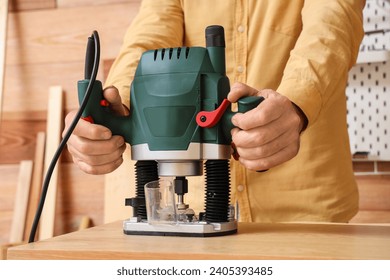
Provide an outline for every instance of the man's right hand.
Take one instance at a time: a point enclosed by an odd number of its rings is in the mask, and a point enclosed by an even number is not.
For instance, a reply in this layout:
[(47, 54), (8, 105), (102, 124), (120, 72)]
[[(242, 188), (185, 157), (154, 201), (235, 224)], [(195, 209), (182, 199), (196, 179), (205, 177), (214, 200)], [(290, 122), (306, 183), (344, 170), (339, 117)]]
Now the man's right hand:
[[(104, 174), (112, 172), (122, 164), (123, 160), (122, 155), (126, 148), (126, 145), (123, 137), (118, 135), (113, 135), (109, 129), (101, 125), (91, 123), (87, 121), (80, 119), (67, 143), (68, 150), (72, 156), (74, 163), (83, 171), (90, 174)], [(114, 87), (109, 87), (104, 90), (103, 94), (105, 98), (110, 104), (110, 109), (116, 114), (122, 116), (129, 115), (129, 111), (122, 103), (118, 90)], [(70, 112), (65, 119), (65, 127), (63, 133), (64, 136), (75, 116), (77, 111), (76, 110)]]

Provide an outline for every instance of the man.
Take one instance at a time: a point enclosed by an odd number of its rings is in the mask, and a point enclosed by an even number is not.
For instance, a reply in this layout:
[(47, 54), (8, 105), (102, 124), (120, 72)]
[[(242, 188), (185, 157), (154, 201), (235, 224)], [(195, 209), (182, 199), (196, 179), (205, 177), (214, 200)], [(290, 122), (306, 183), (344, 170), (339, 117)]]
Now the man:
[[(358, 194), (353, 174), (347, 129), (345, 88), (349, 70), (355, 62), (363, 34), (362, 23), (362, 10), (366, 1), (352, 0), (290, 0), (229, 1), (223, 0), (181, 0), (148, 1), (142, 1), (139, 13), (128, 30), (121, 50), (110, 72), (104, 93), (113, 110), (122, 115), (128, 114), (129, 90), (138, 60), (142, 52), (149, 49), (184, 46), (204, 46), (204, 28), (210, 25), (221, 25), (225, 27), (227, 74), (232, 84), (228, 99), (233, 102), (245, 95), (262, 95), (266, 99), (258, 107), (244, 114), (237, 114), (232, 121), (236, 128), (232, 130), (232, 138), (240, 156), (238, 161), (232, 161), (232, 199), (239, 205), (240, 221), (312, 221), (347, 222), (356, 214), (358, 205)], [(76, 164), (87, 173), (104, 174), (115, 170), (121, 163), (125, 144), (121, 136), (113, 136), (107, 128), (81, 121), (67, 144)], [(66, 124), (68, 125), (74, 113), (67, 115)], [(268, 169), (268, 172), (254, 172)]]

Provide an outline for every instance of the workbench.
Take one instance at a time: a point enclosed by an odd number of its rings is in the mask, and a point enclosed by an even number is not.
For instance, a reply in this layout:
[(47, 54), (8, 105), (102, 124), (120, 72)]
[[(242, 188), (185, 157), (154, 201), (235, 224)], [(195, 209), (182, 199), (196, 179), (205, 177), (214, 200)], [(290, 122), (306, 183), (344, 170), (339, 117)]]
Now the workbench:
[(390, 260), (390, 225), (333, 224), (329, 223), (239, 223), (237, 234), (227, 236), (202, 238), (195, 237), (143, 236), (123, 234), (121, 221), (103, 225), (12, 248), (8, 252), (8, 259), (133, 259), (141, 260), (152, 259), (247, 259), (340, 259), (357, 260), (379, 259)]

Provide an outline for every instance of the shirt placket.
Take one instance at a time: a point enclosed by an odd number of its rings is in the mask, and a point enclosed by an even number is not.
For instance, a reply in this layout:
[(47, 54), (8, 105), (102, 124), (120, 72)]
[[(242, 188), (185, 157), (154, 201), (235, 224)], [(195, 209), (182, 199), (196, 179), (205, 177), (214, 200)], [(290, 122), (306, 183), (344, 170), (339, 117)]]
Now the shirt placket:
[[(236, 0), (235, 14), (234, 37), (235, 46), (234, 50), (235, 56), (234, 82), (246, 83), (247, 71), (247, 51), (248, 9), (248, 5), (247, 0)], [(252, 220), (250, 208), (246, 175), (246, 169), (238, 162), (233, 162), (232, 166), (235, 173), (235, 185), (232, 193), (238, 212), (238, 219), (242, 222), (251, 222)]]
[(248, 27), (248, 10), (247, 12), (248, 7), (247, 0), (237, 0), (236, 3), (235, 24), (234, 28), (235, 48), (235, 62), (234, 81), (239, 82), (246, 83), (246, 77), (247, 73), (246, 69), (247, 59), (247, 37), (248, 31), (247, 33)]

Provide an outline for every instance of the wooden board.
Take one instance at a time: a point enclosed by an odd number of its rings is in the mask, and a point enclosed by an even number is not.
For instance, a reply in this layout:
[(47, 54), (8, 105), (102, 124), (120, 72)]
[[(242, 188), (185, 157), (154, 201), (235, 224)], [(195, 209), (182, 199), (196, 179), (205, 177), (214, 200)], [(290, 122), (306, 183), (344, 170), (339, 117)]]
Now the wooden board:
[[(46, 120), (46, 113), (48, 102), (47, 95), (45, 93), (49, 87), (60, 82), (64, 92), (64, 107), (71, 109), (78, 108), (77, 89), (77, 82), (83, 78), (84, 72), (84, 54), (80, 54), (79, 61), (75, 62), (63, 63), (60, 58), (55, 62), (47, 64), (39, 64), (13, 65), (7, 66), (7, 72), (5, 78), (5, 87), (4, 104), (6, 104), (4, 111), (4, 120)], [(103, 74), (103, 68), (98, 74), (100, 80), (102, 80)]]
[(122, 230), (122, 221), (113, 223), (61, 236), (40, 242), (11, 248), (8, 252), (8, 259), (135, 259), (139, 260), (146, 259), (176, 259), (180, 260), (199, 259), (203, 260), (208, 259), (305, 259), (345, 259), (349, 260), (390, 259), (390, 226), (375, 226), (344, 224), (298, 224), (288, 223), (284, 224), (274, 223), (263, 224), (251, 223), (241, 223), (238, 227), (238, 234), (228, 236), (207, 238), (125, 235)]
[(38, 132), (46, 129), (46, 121), (31, 121), (27, 120), (21, 121), (11, 121), (3, 120), (2, 122), (0, 138), (0, 152), (0, 164), (13, 164), (18, 163), (23, 160), (29, 159), (33, 159), (35, 150), (36, 142), (36, 136)]
[[(7, 54), (7, 65), (14, 65), (50, 63), (84, 61), (87, 39), (91, 34), (93, 30), (98, 30), (101, 44), (101, 59), (117, 57), (126, 30), (138, 11), (139, 3), (125, 1), (128, 3), (94, 6), (83, 6), (71, 8), (50, 10), (45, 10), (27, 13), (20, 13), (10, 14), (9, 23), (7, 47), (9, 51)], [(53, 73), (47, 72), (44, 77)]]
[(26, 11), (32, 10), (47, 9), (52, 9), (56, 7), (56, 0), (12, 0), (14, 1), (10, 1), (9, 9), (11, 12)]
[(390, 225), (390, 211), (367, 210), (360, 210), (355, 217), (352, 218), (350, 222), (353, 223), (374, 224), (386, 224)]
[[(103, 60), (117, 57), (126, 30), (138, 10), (139, 2), (128, 2), (120, 4), (89, 6), (82, 6), (70, 8), (37, 11), (32, 13), (16, 13), (10, 15), (8, 32), (7, 49), (8, 49), (5, 82), (4, 105), (5, 119), (28, 118), (30, 112), (44, 112), (48, 104), (44, 93), (50, 85), (61, 83), (66, 93), (65, 108), (78, 108), (76, 87), (77, 81), (83, 78), (84, 70), (84, 62), (87, 39), (94, 29), (99, 32), (101, 44), (101, 68), (99, 72), (99, 79), (103, 80)], [(40, 114), (42, 120), (46, 114)], [(85, 2), (81, 0), (80, 5)]]
[(21, 161), (19, 175), (17, 187), (16, 191), (13, 216), (10, 235), (10, 243), (22, 242), (24, 237), (25, 223), (27, 211), (29, 194), (32, 175), (33, 163), (31, 160)]
[[(58, 235), (78, 230), (82, 216), (89, 216), (91, 220), (91, 225), (100, 225), (103, 223), (104, 207), (104, 176), (97, 176), (85, 174), (73, 163), (62, 163), (59, 167), (62, 175), (59, 179), (58, 193), (57, 197), (56, 214), (57, 220), (55, 224), (55, 235)], [(0, 168), (0, 244), (9, 243), (10, 227), (13, 215), (13, 209), (16, 190), (16, 185), (19, 173), (19, 164), (10, 164), (6, 165), (2, 164)]]
[(56, 210), (56, 220), (54, 233), (56, 236), (66, 233), (79, 230), (80, 222), (84, 216), (88, 216), (90, 219), (90, 226), (97, 225), (101, 225), (103, 222), (104, 206), (104, 175), (91, 175), (83, 173), (74, 163), (61, 163), (60, 169), (61, 173), (60, 182), (58, 190)]
[(8, 249), (12, 247), (22, 245), (26, 243), (24, 242), (21, 242), (17, 243), (8, 243), (0, 245), (0, 260), (6, 260), (7, 258), (7, 253)]
[(4, 83), (5, 70), (6, 44), (7, 34), (8, 12), (8, 0), (0, 0), (0, 120), (1, 122), (3, 107), (3, 95)]
[(32, 179), (28, 204), (24, 236), (24, 240), (28, 240), (31, 229), (34, 219), (41, 193), (44, 163), (45, 143), (45, 132), (38, 132), (37, 136), (34, 160), (34, 166), (33, 170)]
[(356, 177), (359, 189), (360, 200), (359, 203), (359, 209), (362, 210), (387, 211), (390, 211), (390, 175), (379, 175), (377, 176), (358, 176)]
[[(44, 172), (47, 173), (51, 162), (60, 142), (62, 129), (63, 115), (63, 92), (61, 86), (52, 86), (49, 90), (48, 119), (46, 134), (47, 136), (44, 165)], [(58, 181), (58, 161), (52, 173), (48, 189), (44, 208), (42, 214), (39, 229), (39, 239), (44, 239), (52, 237), (54, 233), (55, 212)]]

